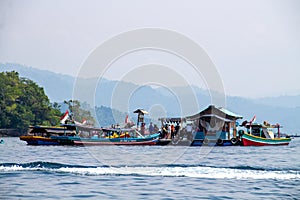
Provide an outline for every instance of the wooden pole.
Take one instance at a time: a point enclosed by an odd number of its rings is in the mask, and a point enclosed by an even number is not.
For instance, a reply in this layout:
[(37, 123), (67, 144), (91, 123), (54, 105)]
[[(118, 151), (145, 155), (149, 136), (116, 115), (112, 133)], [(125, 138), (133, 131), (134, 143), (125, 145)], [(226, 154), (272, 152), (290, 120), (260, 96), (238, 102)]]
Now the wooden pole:
[(233, 126), (233, 137), (236, 138), (237, 132), (236, 125), (236, 121), (232, 122), (234, 123)]

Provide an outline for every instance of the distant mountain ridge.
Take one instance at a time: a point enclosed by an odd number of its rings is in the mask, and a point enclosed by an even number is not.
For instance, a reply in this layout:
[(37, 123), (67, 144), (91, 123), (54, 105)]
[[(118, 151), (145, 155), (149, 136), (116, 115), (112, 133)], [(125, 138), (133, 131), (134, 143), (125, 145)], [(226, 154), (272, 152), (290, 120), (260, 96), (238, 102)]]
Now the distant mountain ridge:
[[(117, 115), (123, 117), (125, 113), (129, 113), (131, 118), (135, 118), (131, 112), (137, 108), (143, 108), (149, 110), (155, 105), (160, 105), (165, 108), (166, 113), (161, 113), (168, 116), (183, 116), (196, 113), (203, 109), (210, 104), (210, 97), (208, 91), (202, 89), (194, 86), (191, 87), (196, 98), (199, 104), (198, 108), (195, 108), (192, 103), (188, 104), (192, 100), (186, 87), (175, 87), (168, 90), (164, 88), (160, 88), (154, 89), (149, 86), (145, 86), (141, 87), (131, 83), (103, 79), (98, 85), (95, 95), (96, 106), (112, 107), (121, 112)], [(299, 133), (300, 118), (298, 117), (300, 113), (300, 95), (295, 96), (291, 96), (269, 97), (257, 99), (250, 99), (239, 97), (226, 96), (226, 108), (244, 116), (244, 119), (249, 120), (255, 115), (257, 116), (257, 122), (261, 122), (265, 119), (271, 123), (280, 123), (285, 127), (284, 131), (295, 133)], [(19, 72), (20, 76), (28, 78), (36, 82), (45, 89), (46, 93), (52, 102), (61, 102), (72, 98), (75, 77), (56, 73), (50, 71), (33, 68), (18, 64), (10, 63), (0, 64), (0, 71), (15, 71)], [(119, 87), (121, 95), (134, 90), (128, 101), (121, 99), (117, 99), (114, 90)], [(181, 111), (181, 105), (177, 98), (170, 90), (176, 91), (180, 97), (185, 106), (183, 114)], [(86, 97), (83, 92), (82, 99), (88, 100), (92, 97)], [(86, 80), (87, 88), (90, 82), (95, 82), (95, 80)], [(107, 116), (105, 113), (103, 114), (98, 114), (98, 116)], [(101, 111), (106, 112), (108, 111), (102, 107)]]

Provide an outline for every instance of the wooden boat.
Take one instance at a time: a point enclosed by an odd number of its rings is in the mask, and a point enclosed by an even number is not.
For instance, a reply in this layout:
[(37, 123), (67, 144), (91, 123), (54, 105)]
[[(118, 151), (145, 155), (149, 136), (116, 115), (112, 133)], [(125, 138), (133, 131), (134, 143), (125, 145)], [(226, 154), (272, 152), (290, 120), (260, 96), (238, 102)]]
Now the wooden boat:
[(29, 129), (28, 134), (24, 136), (19, 136), (20, 140), (25, 141), (26, 141), (28, 145), (59, 145), (59, 142), (51, 137), (51, 136), (56, 135), (70, 135), (75, 134), (74, 130), (71, 130), (63, 126), (59, 127), (51, 126), (30, 126)]
[(265, 146), (287, 145), (290, 143), (291, 139), (292, 138), (276, 138), (272, 139), (260, 137), (245, 133), (242, 137), (242, 142), (244, 146)]
[(20, 140), (26, 141), (28, 145), (58, 145), (59, 143), (55, 140), (52, 139), (48, 137), (39, 136), (31, 135), (28, 135), (24, 136), (20, 136)]
[(59, 144), (66, 145), (155, 145), (159, 143), (159, 133), (144, 136), (134, 129), (127, 129), (115, 128), (117, 129), (109, 128), (103, 129), (89, 128), (87, 126), (85, 130), (89, 132), (84, 134), (81, 132), (82, 128), (84, 127), (80, 127), (81, 129), (77, 129), (77, 136), (53, 136), (50, 138), (59, 142)]
[[(256, 124), (258, 123), (253, 124), (249, 123), (244, 125), (247, 129), (247, 132), (243, 131), (241, 131), (241, 135), (242, 141), (243, 146), (272, 146), (283, 145), (287, 145), (291, 142), (291, 138), (287, 136), (287, 137), (284, 138), (280, 136), (280, 130), (281, 126), (279, 124), (273, 125), (271, 125), (266, 122), (262, 123), (264, 124)], [(274, 134), (273, 130), (271, 130), (275, 128), (277, 129), (277, 134)]]
[(144, 140), (121, 140), (117, 141), (107, 140), (108, 141), (102, 140), (97, 140), (93, 139), (87, 140), (82, 139), (80, 140), (74, 140), (73, 144), (76, 145), (82, 145), (86, 146), (97, 145), (130, 145), (134, 146), (139, 145), (155, 145), (158, 143), (158, 139), (148, 140), (142, 141)]

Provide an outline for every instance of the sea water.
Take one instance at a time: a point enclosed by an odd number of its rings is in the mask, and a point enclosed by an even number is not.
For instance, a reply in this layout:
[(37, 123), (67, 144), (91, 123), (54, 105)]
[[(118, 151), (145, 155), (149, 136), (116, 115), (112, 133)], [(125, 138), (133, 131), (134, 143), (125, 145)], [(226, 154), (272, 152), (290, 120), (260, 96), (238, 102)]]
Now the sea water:
[(16, 138), (4, 138), (5, 143), (0, 145), (0, 199), (300, 199), (300, 138), (293, 139), (289, 146), (263, 147), (242, 147), (238, 146), (226, 147), (191, 147), (169, 146), (90, 146), (86, 147), (70, 146), (30, 146)]

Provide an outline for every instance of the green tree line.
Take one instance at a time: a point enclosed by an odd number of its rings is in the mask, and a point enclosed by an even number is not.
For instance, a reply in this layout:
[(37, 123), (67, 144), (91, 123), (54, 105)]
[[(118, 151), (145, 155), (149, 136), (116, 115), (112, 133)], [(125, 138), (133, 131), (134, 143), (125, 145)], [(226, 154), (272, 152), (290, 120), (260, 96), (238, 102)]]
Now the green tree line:
[(1, 72), (0, 75), (0, 128), (13, 128), (19, 130), (22, 134), (26, 131), (29, 125), (58, 125), (61, 114), (59, 107), (56, 102), (54, 107), (45, 93), (43, 88), (38, 86), (36, 83), (31, 80), (25, 78), (19, 77), (18, 72), (13, 71), (11, 72)]

